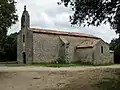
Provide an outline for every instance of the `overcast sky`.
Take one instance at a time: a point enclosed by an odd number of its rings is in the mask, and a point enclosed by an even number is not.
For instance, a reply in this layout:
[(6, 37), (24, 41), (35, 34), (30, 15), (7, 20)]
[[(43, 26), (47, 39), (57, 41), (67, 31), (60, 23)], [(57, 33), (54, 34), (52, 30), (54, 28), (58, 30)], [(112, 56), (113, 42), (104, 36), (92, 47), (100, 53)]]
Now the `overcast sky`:
[(69, 17), (72, 13), (71, 9), (67, 8), (62, 5), (58, 6), (56, 2), (61, 0), (16, 0), (17, 2), (16, 6), (17, 10), (17, 14), (19, 15), (19, 20), (16, 25), (12, 26), (12, 27), (9, 31), (8, 33), (11, 34), (9, 33), (18, 32), (20, 29), (20, 21), (21, 17), (24, 7), (25, 4), (27, 7), (27, 9), (30, 15), (31, 23), (31, 27), (38, 28), (45, 28), (50, 29), (61, 30), (73, 32), (77, 32), (91, 34), (93, 35), (101, 38), (107, 42), (110, 42), (113, 38), (117, 37), (116, 32), (115, 34), (114, 30), (110, 30), (110, 29), (109, 25), (103, 25), (99, 27), (88, 27), (90, 28), (86, 27), (87, 28), (83, 27), (71, 27), (70, 23), (69, 22)]

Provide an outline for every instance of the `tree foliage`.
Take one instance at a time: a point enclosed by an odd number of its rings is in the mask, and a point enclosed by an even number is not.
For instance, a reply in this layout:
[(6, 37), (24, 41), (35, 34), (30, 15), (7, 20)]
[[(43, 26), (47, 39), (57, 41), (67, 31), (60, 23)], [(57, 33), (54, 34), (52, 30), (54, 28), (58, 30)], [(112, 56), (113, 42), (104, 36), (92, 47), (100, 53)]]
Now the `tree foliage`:
[(7, 37), (5, 41), (4, 49), (5, 51), (5, 55), (6, 55), (8, 59), (13, 61), (17, 59), (17, 37), (18, 33), (14, 33), (8, 36)]
[(99, 26), (101, 24), (106, 24), (107, 22), (110, 23), (111, 28), (116, 30), (117, 31), (115, 32), (120, 34), (120, 0), (60, 0), (62, 1), (57, 3), (59, 4), (64, 3), (65, 6), (68, 7), (66, 6), (71, 6), (71, 7), (73, 11), (73, 15), (71, 16), (70, 17), (70, 21), (72, 25), (77, 25), (75, 24), (79, 25), (84, 24), (86, 27), (86, 25), (90, 26), (88, 25)]
[(116, 63), (120, 63), (120, 59), (119, 61), (120, 55), (120, 39), (119, 38), (117, 39), (118, 38), (111, 40), (110, 47), (110, 49), (114, 51), (115, 61)]
[(3, 47), (5, 42), (7, 31), (13, 24), (15, 24), (18, 19), (18, 15), (17, 17), (16, 12), (15, 3), (17, 3), (13, 0), (0, 0), (0, 54), (3, 54), (4, 52), (4, 51)]
[(5, 37), (7, 38), (5, 39), (3, 49), (4, 49), (4, 53), (0, 54), (1, 56), (1, 60), (4, 61), (16, 61), (17, 57), (17, 37), (18, 33), (15, 33), (11, 34)]
[[(17, 17), (16, 13), (15, 3), (17, 3), (13, 0), (0, 0), (0, 29), (2, 30), (8, 30), (8, 28), (12, 26), (14, 24), (15, 24), (18, 19), (18, 15)], [(6, 31), (4, 31), (4, 32), (5, 32)]]

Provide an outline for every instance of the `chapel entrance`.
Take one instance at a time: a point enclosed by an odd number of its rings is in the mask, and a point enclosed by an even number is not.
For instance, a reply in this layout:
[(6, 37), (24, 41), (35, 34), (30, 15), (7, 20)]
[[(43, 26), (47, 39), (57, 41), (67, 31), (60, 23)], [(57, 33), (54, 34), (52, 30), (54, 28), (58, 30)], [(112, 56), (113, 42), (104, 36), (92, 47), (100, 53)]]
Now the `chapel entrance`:
[(27, 53), (23, 52), (23, 63), (26, 64), (26, 54)]

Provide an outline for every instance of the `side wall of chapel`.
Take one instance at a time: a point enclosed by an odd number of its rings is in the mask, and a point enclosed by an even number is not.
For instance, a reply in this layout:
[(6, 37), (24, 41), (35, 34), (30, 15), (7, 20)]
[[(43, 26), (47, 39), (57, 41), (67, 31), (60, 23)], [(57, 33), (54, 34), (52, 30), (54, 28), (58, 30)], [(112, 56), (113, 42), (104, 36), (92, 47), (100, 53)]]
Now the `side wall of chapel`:
[[(46, 63), (55, 62), (59, 57), (60, 56), (60, 52), (61, 42), (59, 37), (61, 36), (59, 35), (47, 34), (37, 33), (33, 33), (33, 63)], [(68, 60), (69, 64), (71, 62), (78, 62), (79, 59), (78, 58), (76, 55), (77, 54), (76, 50), (76, 46), (80, 45), (80, 44), (86, 40), (90, 40), (95, 38), (78, 37), (71, 36), (67, 36), (61, 35), (62, 38), (66, 39), (69, 43), (68, 50), (67, 48), (68, 52), (67, 50), (68, 56)], [(88, 51), (84, 52), (86, 54), (87, 52)]]

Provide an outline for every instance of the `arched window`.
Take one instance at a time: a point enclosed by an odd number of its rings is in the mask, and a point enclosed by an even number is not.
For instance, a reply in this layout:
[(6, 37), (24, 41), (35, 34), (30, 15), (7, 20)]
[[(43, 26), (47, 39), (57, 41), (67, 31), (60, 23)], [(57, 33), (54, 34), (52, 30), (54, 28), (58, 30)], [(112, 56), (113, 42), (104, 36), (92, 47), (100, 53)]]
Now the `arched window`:
[(23, 44), (25, 41), (25, 35), (23, 35)]
[(103, 53), (103, 46), (101, 46), (101, 53)]

